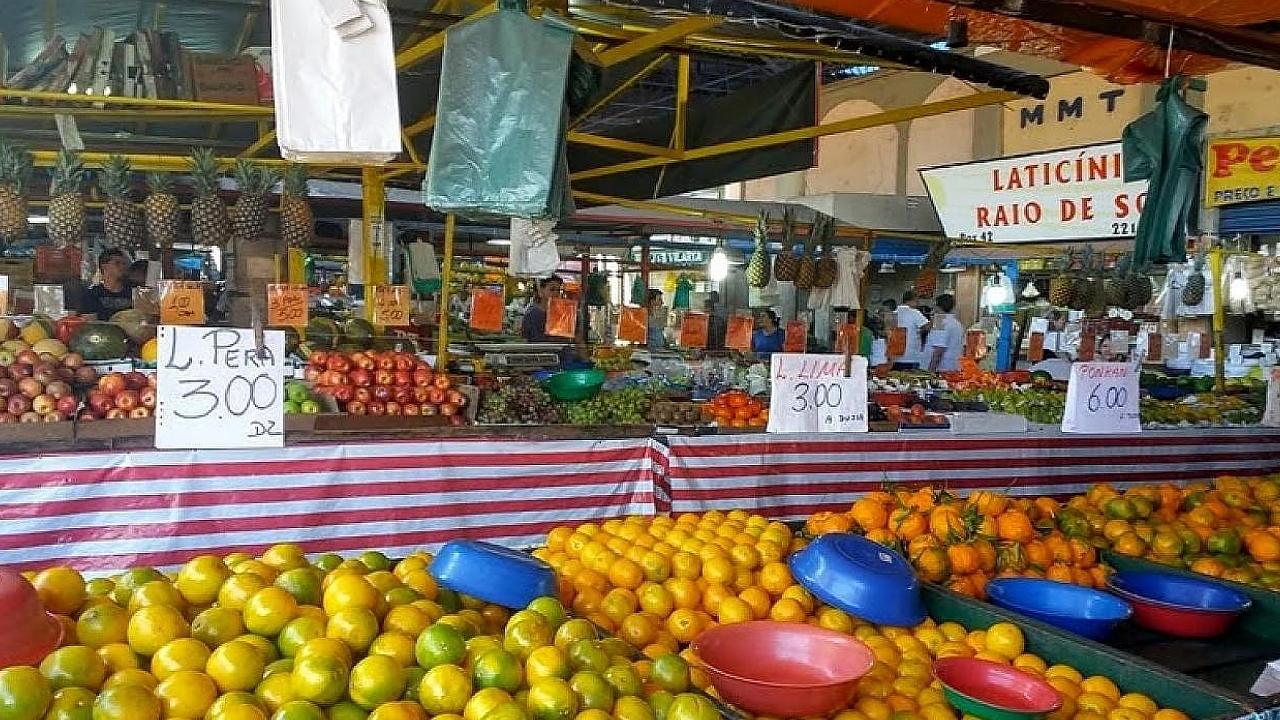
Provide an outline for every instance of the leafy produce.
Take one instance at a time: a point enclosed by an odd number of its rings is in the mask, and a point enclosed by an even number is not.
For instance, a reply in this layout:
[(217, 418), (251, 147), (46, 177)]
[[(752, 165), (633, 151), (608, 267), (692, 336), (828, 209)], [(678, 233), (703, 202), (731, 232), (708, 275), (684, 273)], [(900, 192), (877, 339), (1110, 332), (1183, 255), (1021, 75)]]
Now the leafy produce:
[(482, 399), (477, 418), (480, 422), (490, 424), (553, 424), (561, 422), (562, 415), (559, 407), (548, 394), (531, 379), (525, 376), (517, 376), (512, 378), (496, 392), (488, 392)]
[(564, 412), (569, 423), (576, 425), (599, 425), (608, 424), (631, 425), (644, 424), (651, 404), (649, 396), (641, 390), (632, 388), (613, 391), (604, 391), (587, 400), (566, 404)]
[(453, 425), (465, 425), (466, 419), (460, 413), (467, 403), (466, 395), (454, 387), (448, 373), (435, 373), (429, 365), (410, 353), (394, 351), (367, 351), (345, 352), (317, 350), (309, 355), (303, 378), (314, 384), (316, 394), (331, 397), (340, 411), (355, 415), (395, 416), (439, 415), (448, 417)]

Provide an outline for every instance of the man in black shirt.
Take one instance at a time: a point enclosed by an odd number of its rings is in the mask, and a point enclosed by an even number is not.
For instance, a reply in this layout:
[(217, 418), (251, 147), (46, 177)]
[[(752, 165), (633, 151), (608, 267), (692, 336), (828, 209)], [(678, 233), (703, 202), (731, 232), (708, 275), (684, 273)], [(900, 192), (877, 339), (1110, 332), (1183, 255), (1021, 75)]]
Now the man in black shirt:
[(109, 249), (100, 253), (98, 260), (101, 278), (100, 284), (92, 286), (85, 292), (82, 313), (87, 314), (94, 314), (101, 320), (109, 320), (116, 312), (132, 308), (134, 285), (125, 280), (128, 264), (124, 253), (118, 249)]

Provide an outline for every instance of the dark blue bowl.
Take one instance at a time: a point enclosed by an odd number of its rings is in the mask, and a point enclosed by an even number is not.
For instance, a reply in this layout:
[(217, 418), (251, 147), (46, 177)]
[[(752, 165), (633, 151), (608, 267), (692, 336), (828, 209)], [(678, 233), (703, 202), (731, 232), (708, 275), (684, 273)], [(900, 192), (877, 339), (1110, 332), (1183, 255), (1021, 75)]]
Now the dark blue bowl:
[(1127, 602), (1108, 593), (1071, 584), (1036, 578), (997, 578), (988, 583), (986, 590), (990, 601), (994, 604), (1090, 639), (1101, 640), (1119, 623), (1129, 618), (1133, 611)]
[(1180, 388), (1166, 385), (1157, 385), (1147, 388), (1148, 393), (1152, 398), (1165, 401), (1179, 399), (1188, 393)]
[(558, 585), (554, 571), (549, 565), (525, 553), (491, 543), (469, 540), (451, 540), (443, 546), (430, 565), (430, 572), (440, 585), (460, 593), (503, 607), (522, 609), (537, 597), (558, 595)]
[(924, 619), (926, 612), (920, 596), (920, 585), (912, 567), (902, 556), (890, 549), (854, 534), (836, 533), (821, 536), (790, 558), (789, 565), (794, 577), (808, 590), (825, 603), (862, 619), (879, 624), (899, 626), (915, 626)]
[(1247, 609), (1253, 601), (1245, 594), (1218, 582), (1170, 573), (1151, 571), (1122, 571), (1110, 576), (1109, 585), (1119, 592), (1139, 598), (1150, 603), (1174, 609), (1191, 610), (1215, 613), (1238, 613)]

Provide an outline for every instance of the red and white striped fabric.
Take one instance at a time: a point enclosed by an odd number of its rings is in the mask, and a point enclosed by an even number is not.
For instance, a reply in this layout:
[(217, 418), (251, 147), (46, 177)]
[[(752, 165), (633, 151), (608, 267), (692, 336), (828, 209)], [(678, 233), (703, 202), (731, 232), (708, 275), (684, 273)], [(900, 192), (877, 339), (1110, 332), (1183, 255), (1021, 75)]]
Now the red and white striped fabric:
[(0, 564), (28, 568), (64, 563), (98, 573), (138, 564), (168, 567), (205, 552), (255, 551), (280, 542), (300, 542), (309, 553), (378, 549), (394, 556), (463, 536), (515, 545), (532, 544), (554, 525), (623, 515), (653, 513), (652, 455), (648, 439), (627, 440), (394, 442), (292, 446), (281, 450), (100, 452), (0, 458)]
[(1109, 482), (1117, 486), (1166, 481), (1189, 481), (1224, 474), (1256, 474), (1280, 469), (1280, 431), (1269, 429), (1150, 432), (1132, 436), (1108, 437), (1053, 434), (972, 436), (926, 435), (742, 435), (669, 438), (667, 451), (660, 460), (665, 469), (654, 491), (660, 500), (669, 495), (671, 511), (679, 513), (741, 508), (780, 518), (799, 519), (821, 510), (844, 510), (859, 496), (889, 483), (928, 483), (964, 494), (976, 488), (1001, 488), (1018, 495), (1063, 495), (1083, 492), (1090, 483)]

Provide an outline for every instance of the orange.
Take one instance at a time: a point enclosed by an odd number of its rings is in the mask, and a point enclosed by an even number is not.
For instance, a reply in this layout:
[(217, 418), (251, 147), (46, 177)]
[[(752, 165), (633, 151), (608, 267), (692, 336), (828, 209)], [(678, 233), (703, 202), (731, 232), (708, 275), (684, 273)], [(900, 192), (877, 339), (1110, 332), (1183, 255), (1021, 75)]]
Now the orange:
[(271, 546), (260, 558), (263, 563), (279, 571), (305, 566), (307, 562), (302, 548), (296, 544), (284, 543)]
[(559, 677), (567, 680), (570, 674), (570, 667), (568, 659), (564, 653), (554, 646), (544, 646), (533, 649), (525, 663), (525, 675), (530, 683), (546, 677)]
[(323, 607), (326, 613), (331, 616), (335, 614), (340, 610), (353, 607), (359, 607), (375, 610), (383, 600), (379, 591), (362, 576), (352, 575), (346, 575), (336, 579), (323, 592)]
[(735, 592), (729, 588), (721, 584), (715, 583), (711, 583), (702, 591), (702, 608), (709, 613), (713, 615), (717, 614), (720, 603), (726, 598), (735, 596)]
[(618, 636), (633, 646), (640, 648), (654, 642), (661, 625), (655, 617), (646, 613), (633, 613), (622, 620), (618, 629)]
[(32, 582), (42, 603), (49, 612), (66, 615), (71, 615), (80, 609), (87, 597), (84, 578), (77, 571), (64, 565), (43, 570), (36, 574)]
[(432, 716), (448, 713), (457, 714), (463, 712), (466, 703), (472, 693), (472, 681), (465, 671), (456, 665), (444, 664), (432, 668), (423, 676), (418, 689), (418, 700)]
[(1084, 679), (1080, 683), (1081, 689), (1085, 692), (1096, 693), (1108, 698), (1113, 702), (1120, 700), (1120, 693), (1115, 683), (1108, 678), (1101, 676), (1092, 676)]
[(243, 624), (250, 633), (266, 637), (275, 637), (298, 613), (298, 604), (294, 597), (281, 588), (270, 586), (256, 592), (247, 601), (242, 611)]
[(161, 701), (152, 694), (151, 690), (135, 685), (120, 685), (104, 690), (94, 702), (93, 713), (94, 720), (159, 720), (163, 711)]
[(263, 678), (261, 682), (254, 690), (254, 695), (262, 706), (269, 712), (273, 712), (295, 699), (292, 684), (291, 672), (281, 672)]
[(174, 673), (163, 680), (155, 690), (155, 695), (163, 703), (165, 716), (171, 718), (203, 718), (218, 696), (218, 690), (213, 681), (202, 673), (189, 670), (183, 670)]
[(279, 707), (272, 716), (272, 720), (324, 720), (324, 712), (316, 705), (308, 701), (298, 700), (290, 700)]
[(569, 680), (569, 685), (579, 700), (580, 710), (587, 711), (607, 712), (612, 710), (615, 703), (615, 693), (613, 688), (601, 674), (593, 671), (581, 671), (573, 675)]
[(153, 691), (160, 682), (147, 671), (135, 668), (117, 671), (109, 676), (102, 685), (104, 689), (120, 685), (136, 685)]
[(92, 606), (83, 611), (76, 623), (76, 635), (80, 642), (94, 648), (99, 648), (109, 644), (124, 642), (127, 638), (129, 615), (127, 611), (112, 603), (105, 603)]
[(720, 716), (718, 711), (711, 701), (701, 695), (690, 693), (681, 693), (674, 698), (667, 710), (666, 720), (717, 720)]
[(97, 694), (84, 688), (74, 687), (65, 688), (54, 693), (45, 720), (86, 720), (90, 717), (93, 703)]
[(253, 594), (269, 585), (262, 577), (252, 573), (236, 574), (229, 578), (223, 583), (218, 592), (217, 602), (220, 607), (235, 610), (241, 610)]
[(666, 627), (677, 640), (684, 643), (690, 642), (695, 639), (702, 629), (703, 622), (696, 612), (687, 608), (681, 608), (676, 610), (667, 618)]
[(678, 578), (674, 578), (667, 581), (664, 586), (670, 593), (676, 608), (683, 609), (693, 609), (701, 606), (701, 590), (694, 580)]
[(166, 580), (156, 580), (145, 583), (134, 590), (128, 603), (128, 610), (133, 613), (140, 608), (153, 605), (166, 605), (181, 609), (187, 604), (179, 592)]
[(807, 614), (805, 609), (796, 599), (784, 597), (773, 604), (769, 612), (769, 619), (781, 622), (803, 622)]
[(44, 676), (52, 690), (58, 690), (65, 687), (82, 687), (92, 690), (96, 690), (101, 687), (106, 678), (106, 666), (94, 649), (83, 645), (74, 645), (56, 649), (42, 660), (39, 667), (40, 674)]
[(118, 642), (102, 646), (97, 649), (97, 653), (104, 663), (109, 674), (125, 669), (138, 668), (140, 665), (139, 658), (126, 643)]
[(985, 638), (985, 649), (1007, 660), (1012, 660), (1023, 653), (1025, 646), (1025, 641), (1021, 630), (1016, 625), (1006, 622), (1002, 622), (991, 625), (986, 631)]
[(773, 596), (780, 596), (786, 589), (794, 584), (794, 580), (787, 565), (781, 562), (772, 562), (764, 565), (760, 570), (759, 585)]
[(660, 618), (666, 618), (675, 608), (675, 602), (671, 593), (662, 585), (655, 583), (646, 583), (637, 590), (639, 605), (642, 610)]
[(702, 561), (698, 556), (683, 550), (674, 554), (671, 559), (672, 575), (676, 578), (687, 579), (691, 580), (700, 577), (702, 573)]
[(128, 642), (133, 651), (143, 656), (151, 656), (167, 643), (175, 639), (188, 636), (191, 629), (181, 612), (175, 608), (167, 605), (151, 605), (140, 609), (131, 616), (126, 633)]
[(325, 636), (342, 640), (355, 652), (361, 654), (365, 653), (379, 633), (378, 619), (372, 610), (362, 607), (349, 607), (338, 611), (329, 617), (325, 630)]
[(772, 600), (768, 593), (757, 587), (750, 587), (740, 592), (738, 596), (741, 600), (745, 601), (752, 609), (754, 619), (761, 620), (767, 617), (772, 607)]
[(159, 680), (163, 681), (169, 676), (182, 670), (195, 671), (203, 671), (210, 656), (210, 650), (201, 642), (193, 638), (179, 638), (167, 643), (156, 652), (151, 659), (150, 668), (152, 674)]
[(704, 560), (702, 567), (702, 575), (708, 582), (726, 584), (730, 584), (734, 582), (737, 572), (732, 561), (722, 556), (716, 556)]
[(567, 681), (557, 678), (546, 678), (531, 684), (526, 699), (526, 706), (533, 720), (570, 720), (577, 714), (579, 707), (578, 698), (572, 687)]
[(222, 585), (232, 574), (220, 558), (212, 555), (202, 555), (191, 559), (180, 569), (174, 584), (177, 590), (187, 602), (193, 605), (208, 605), (216, 600)]
[(222, 607), (214, 607), (203, 611), (192, 620), (191, 627), (191, 636), (210, 647), (216, 647), (232, 640), (245, 633), (241, 612), (233, 609)]
[(602, 600), (600, 606), (600, 611), (615, 623), (619, 623), (629, 615), (636, 612), (638, 608), (638, 602), (636, 596), (629, 589), (615, 588), (607, 593)]
[(349, 693), (351, 700), (364, 709), (371, 710), (384, 703), (399, 699), (404, 692), (406, 677), (403, 667), (394, 660), (385, 656), (371, 655), (361, 660), (351, 671), (349, 679)]
[[(367, 720), (429, 720), (421, 705), (416, 702), (408, 701), (397, 701), (380, 706), (367, 716)], [(443, 715), (439, 720), (459, 720), (459, 716), (453, 715)], [(338, 720), (338, 718), (331, 718), (331, 720)]]
[(376, 655), (388, 657), (394, 660), (403, 667), (408, 667), (415, 664), (415, 641), (413, 637), (403, 633), (391, 632), (378, 635), (369, 646), (368, 655)]
[(256, 647), (242, 641), (232, 641), (214, 649), (210, 655), (204, 669), (222, 692), (247, 691), (254, 689), (261, 679), (267, 661)]

